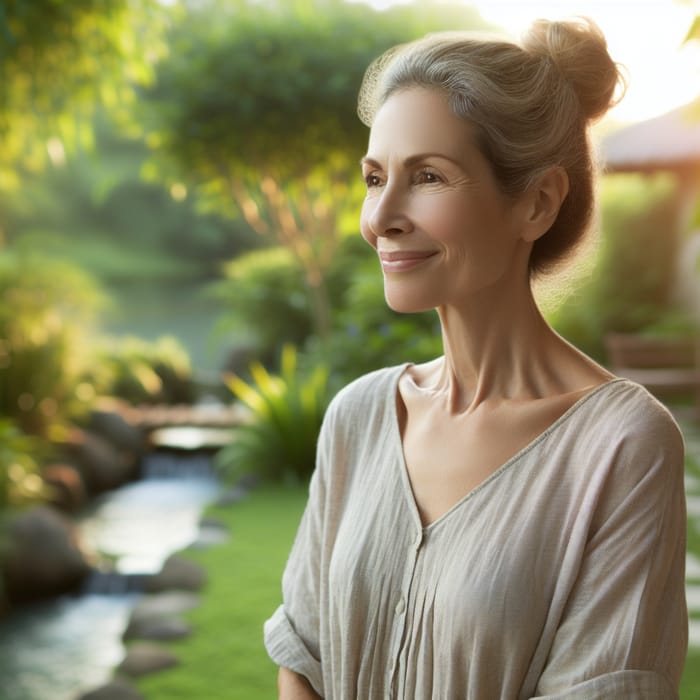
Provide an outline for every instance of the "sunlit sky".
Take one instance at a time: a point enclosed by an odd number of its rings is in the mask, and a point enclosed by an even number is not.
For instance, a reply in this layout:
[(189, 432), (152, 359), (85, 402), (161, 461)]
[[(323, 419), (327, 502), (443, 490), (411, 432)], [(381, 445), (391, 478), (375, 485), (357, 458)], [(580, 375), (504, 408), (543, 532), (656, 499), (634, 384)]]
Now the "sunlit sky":
[[(516, 36), (523, 32), (533, 20), (538, 18), (557, 19), (580, 15), (589, 16), (597, 22), (607, 37), (609, 50), (613, 58), (627, 67), (629, 75), (629, 85), (625, 98), (609, 115), (616, 120), (632, 122), (650, 118), (686, 103), (700, 95), (700, 42), (694, 41), (682, 47), (682, 42), (690, 27), (695, 14), (700, 14), (700, 0), (534, 0), (464, 0), (464, 4), (474, 6), (486, 20), (502, 27), (510, 34)], [(403, 0), (359, 0), (379, 8), (399, 3)]]

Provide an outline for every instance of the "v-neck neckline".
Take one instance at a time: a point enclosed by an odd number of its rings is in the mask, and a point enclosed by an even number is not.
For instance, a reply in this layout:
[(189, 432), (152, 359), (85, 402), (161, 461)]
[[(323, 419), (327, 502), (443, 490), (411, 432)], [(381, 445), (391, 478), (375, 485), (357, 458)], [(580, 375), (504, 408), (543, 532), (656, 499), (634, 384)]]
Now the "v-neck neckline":
[(405, 363), (399, 367), (392, 385), (392, 398), (390, 410), (390, 417), (393, 436), (399, 457), (399, 465), (405, 496), (412, 514), (422, 532), (427, 533), (446, 520), (465, 503), (469, 501), (518, 462), (530, 451), (554, 432), (591, 399), (610, 386), (625, 381), (623, 377), (613, 377), (597, 385), (578, 399), (542, 431), (505, 461), (490, 474), (467, 492), (442, 514), (427, 524), (423, 524), (408, 473), (408, 469), (404, 453), (397, 406), (400, 398), (399, 391), (399, 383), (406, 370), (413, 363)]

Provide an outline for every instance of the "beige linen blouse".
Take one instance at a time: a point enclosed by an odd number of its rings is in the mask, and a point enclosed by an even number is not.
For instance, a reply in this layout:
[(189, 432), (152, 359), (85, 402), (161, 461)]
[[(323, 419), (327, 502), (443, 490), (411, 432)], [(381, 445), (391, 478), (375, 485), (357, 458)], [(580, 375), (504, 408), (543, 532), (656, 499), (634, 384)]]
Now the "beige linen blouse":
[(341, 390), (328, 409), (319, 441), (317, 467), (311, 483), (309, 500), (283, 577), (283, 604), (265, 624), (265, 643), (274, 662), (304, 675), (322, 697), (335, 700), (398, 698), (408, 700), (518, 700), (536, 698), (576, 700), (675, 699), (687, 647), (687, 615), (684, 586), (686, 516), (685, 511), (682, 438), (670, 414), (639, 385), (617, 378), (591, 391), (544, 432), (436, 521), (423, 528), (405, 469), (396, 410), (397, 384), (405, 365), (371, 373)]

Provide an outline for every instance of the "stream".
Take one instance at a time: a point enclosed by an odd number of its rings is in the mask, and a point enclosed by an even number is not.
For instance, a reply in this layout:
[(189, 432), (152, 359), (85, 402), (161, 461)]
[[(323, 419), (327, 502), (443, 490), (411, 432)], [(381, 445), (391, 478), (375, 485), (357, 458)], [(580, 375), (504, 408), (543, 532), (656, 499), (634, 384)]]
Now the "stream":
[(114, 560), (115, 571), (124, 576), (94, 576), (82, 594), (26, 606), (14, 612), (0, 624), (0, 699), (5, 700), (74, 700), (81, 694), (106, 682), (123, 656), (124, 650), (121, 640), (131, 610), (139, 594), (133, 590), (139, 575), (157, 572), (169, 555), (195, 542), (199, 533), (198, 525), (202, 510), (219, 494), (219, 485), (211, 469), (209, 458), (201, 453), (190, 454), (155, 452), (144, 459), (143, 478), (106, 494), (97, 499), (79, 520), (81, 536), (88, 547)]

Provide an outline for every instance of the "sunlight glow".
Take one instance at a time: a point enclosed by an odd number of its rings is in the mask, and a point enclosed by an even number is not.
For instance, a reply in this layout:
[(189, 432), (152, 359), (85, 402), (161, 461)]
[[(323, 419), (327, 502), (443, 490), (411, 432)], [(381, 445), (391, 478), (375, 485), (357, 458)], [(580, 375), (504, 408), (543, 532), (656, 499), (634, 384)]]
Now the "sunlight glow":
[[(620, 104), (610, 112), (610, 118), (620, 121), (637, 121), (650, 118), (675, 108), (700, 96), (700, 42), (695, 41), (683, 46), (682, 42), (690, 27), (695, 14), (700, 14), (700, 2), (688, 0), (538, 0), (531, 1), (504, 0), (462, 0), (463, 4), (475, 7), (486, 21), (502, 27), (511, 35), (516, 36), (525, 31), (532, 21), (539, 18), (560, 19), (575, 16), (588, 16), (597, 22), (605, 34), (612, 57), (627, 68), (629, 84), (626, 95)], [(378, 9), (401, 3), (401, 0), (362, 0)]]

